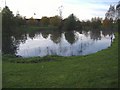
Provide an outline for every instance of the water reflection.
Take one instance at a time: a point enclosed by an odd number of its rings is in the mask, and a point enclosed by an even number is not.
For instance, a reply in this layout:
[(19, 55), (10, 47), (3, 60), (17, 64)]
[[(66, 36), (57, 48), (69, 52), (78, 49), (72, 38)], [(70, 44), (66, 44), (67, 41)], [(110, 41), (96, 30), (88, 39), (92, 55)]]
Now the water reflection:
[(95, 30), (94, 30), (90, 32), (91, 36), (91, 39), (96, 40), (101, 40), (101, 31), (97, 29)]
[(108, 32), (98, 30), (95, 30), (91, 31), (72, 31), (68, 32), (62, 31), (64, 32), (56, 31), (47, 31), (49, 32), (44, 31), (32, 34), (28, 33), (26, 34), (22, 34), (20, 38), (15, 37), (15, 41), (19, 42), (19, 45), (16, 51), (16, 55), (19, 55), (24, 57), (41, 56), (51, 55), (68, 56), (85, 55), (87, 54), (94, 53), (101, 50), (106, 48), (110, 46), (111, 44), (111, 36), (113, 40), (114, 38), (114, 33)]
[(65, 35), (66, 40), (71, 44), (73, 44), (75, 41), (75, 35), (74, 31), (69, 31), (71, 32), (66, 32)]
[(42, 36), (45, 38), (48, 38), (49, 33), (45, 32), (42, 32)]
[(59, 32), (52, 32), (50, 35), (52, 36), (50, 37), (53, 42), (57, 44), (58, 43), (60, 42), (61, 38), (61, 32), (57, 31)]

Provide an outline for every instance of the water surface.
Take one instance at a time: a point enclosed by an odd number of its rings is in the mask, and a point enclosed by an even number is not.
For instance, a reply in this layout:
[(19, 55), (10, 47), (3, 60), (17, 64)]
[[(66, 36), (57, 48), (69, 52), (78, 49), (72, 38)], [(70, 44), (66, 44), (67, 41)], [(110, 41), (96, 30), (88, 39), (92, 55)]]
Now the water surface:
[(97, 30), (95, 31), (81, 31), (83, 32), (77, 31), (71, 31), (61, 32), (57, 31), (49, 32), (40, 32), (32, 34), (27, 33), (22, 35), (23, 36), (23, 40), (19, 40), (19, 44), (18, 48), (16, 52), (16, 55), (19, 55), (23, 57), (27, 57), (40, 56), (42, 57), (47, 55), (51, 55), (68, 56), (72, 56), (87, 55), (93, 53), (95, 53), (103, 49), (109, 48), (112, 42), (115, 37), (114, 38), (114, 33), (108, 33), (101, 31), (97, 31)]

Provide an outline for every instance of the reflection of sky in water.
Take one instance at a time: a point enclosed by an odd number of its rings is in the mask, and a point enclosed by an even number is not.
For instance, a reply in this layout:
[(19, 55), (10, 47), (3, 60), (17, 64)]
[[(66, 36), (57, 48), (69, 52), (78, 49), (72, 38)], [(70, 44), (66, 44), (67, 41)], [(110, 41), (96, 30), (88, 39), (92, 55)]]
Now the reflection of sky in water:
[(103, 36), (101, 33), (101, 39), (95, 40), (91, 39), (90, 34), (88, 31), (88, 36), (84, 35), (85, 34), (81, 34), (78, 32), (74, 32), (75, 38), (75, 42), (72, 44), (71, 44), (66, 40), (65, 33), (62, 33), (61, 36), (60, 42), (56, 43), (54, 43), (51, 39), (51, 34), (49, 34), (47, 38), (43, 38), (42, 34), (37, 34), (32, 40), (29, 36), (29, 34), (27, 34), (27, 39), (25, 43), (20, 43), (19, 49), (17, 51), (17, 55), (19, 55), (25, 57), (40, 56), (53, 55), (68, 56), (81, 55), (85, 55), (99, 51), (108, 47), (111, 45), (111, 36), (107, 35), (108, 36)]

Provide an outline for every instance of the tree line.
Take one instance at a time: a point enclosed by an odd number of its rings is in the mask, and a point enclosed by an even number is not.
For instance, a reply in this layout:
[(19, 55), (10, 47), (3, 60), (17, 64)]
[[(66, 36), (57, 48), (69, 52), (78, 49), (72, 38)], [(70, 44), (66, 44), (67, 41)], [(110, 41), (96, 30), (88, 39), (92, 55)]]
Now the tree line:
[(49, 17), (45, 16), (40, 19), (35, 19), (32, 17), (28, 19), (25, 18), (27, 17), (22, 17), (18, 12), (18, 15), (17, 13), (15, 17), (12, 12), (12, 10), (11, 12), (8, 6), (5, 6), (5, 8), (3, 8), (2, 13), (2, 20), (3, 30), (10, 30), (7, 32), (11, 32), (9, 31), (11, 30), (15, 27), (23, 26), (27, 25), (28, 26), (33, 26), (48, 27), (53, 26), (58, 28), (59, 29), (72, 30), (88, 28), (98, 28), (102, 26), (111, 26), (111, 24), (115, 23), (112, 18), (108, 19), (110, 18), (105, 18), (103, 21), (103, 19), (99, 17), (95, 17), (90, 20), (83, 21), (85, 20), (80, 21), (74, 14), (69, 15), (67, 18), (63, 19), (59, 16), (58, 15), (51, 17)]

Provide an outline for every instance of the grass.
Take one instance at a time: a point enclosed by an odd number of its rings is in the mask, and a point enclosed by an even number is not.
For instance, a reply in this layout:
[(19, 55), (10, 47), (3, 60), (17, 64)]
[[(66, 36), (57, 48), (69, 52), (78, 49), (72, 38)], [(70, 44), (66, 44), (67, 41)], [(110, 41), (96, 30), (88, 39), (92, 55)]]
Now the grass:
[(107, 49), (97, 52), (98, 53), (82, 56), (65, 57), (55, 56), (47, 56), (42, 58), (38, 57), (28, 58), (17, 58), (13, 56), (9, 55), (7, 55), (3, 56), (3, 88), (113, 88), (118, 87), (118, 34), (116, 34), (116, 37), (113, 43), (112, 42), (112, 46)]

